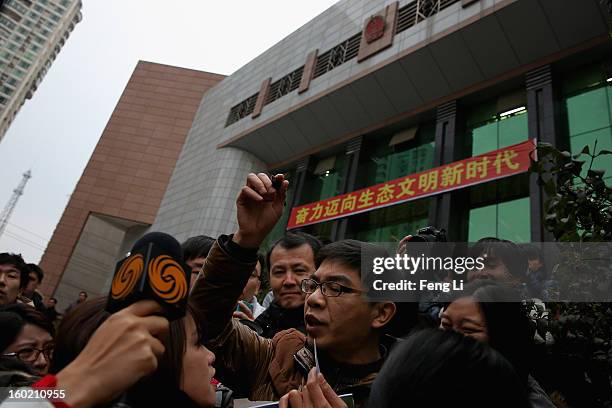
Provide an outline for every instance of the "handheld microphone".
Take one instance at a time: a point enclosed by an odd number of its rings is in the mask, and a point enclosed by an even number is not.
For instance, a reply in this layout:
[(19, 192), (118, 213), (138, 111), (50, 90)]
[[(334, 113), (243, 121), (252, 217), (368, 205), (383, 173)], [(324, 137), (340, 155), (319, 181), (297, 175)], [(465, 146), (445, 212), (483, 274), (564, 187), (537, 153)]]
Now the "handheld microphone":
[(190, 270), (184, 262), (181, 247), (177, 240), (168, 234), (160, 232), (152, 232), (145, 235), (135, 243), (129, 255), (117, 263), (107, 301), (106, 310), (111, 313), (115, 313), (137, 301), (145, 299), (151, 299), (157, 301), (164, 309), (164, 316), (170, 320), (174, 320), (185, 316), (189, 286), (189, 279), (186, 271)]

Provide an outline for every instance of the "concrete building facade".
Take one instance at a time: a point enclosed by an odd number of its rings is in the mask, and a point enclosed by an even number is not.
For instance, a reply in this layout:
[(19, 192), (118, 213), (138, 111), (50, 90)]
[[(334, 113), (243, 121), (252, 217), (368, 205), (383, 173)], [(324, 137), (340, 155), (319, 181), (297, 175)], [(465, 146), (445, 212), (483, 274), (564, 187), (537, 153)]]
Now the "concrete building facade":
[(75, 27), (82, 20), (81, 9), (82, 5), (81, 0), (6, 0), (0, 3), (0, 142), (26, 99), (31, 99), (35, 91)]
[(59, 301), (60, 309), (76, 299), (79, 291), (84, 290), (93, 295), (103, 294), (107, 289), (114, 270), (114, 264), (153, 223), (171, 175), (196, 111), (206, 91), (220, 81), (224, 76), (205, 72), (140, 61), (137, 65), (76, 187), (43, 255), (40, 265), (46, 273), (41, 290), (48, 295), (53, 294)]

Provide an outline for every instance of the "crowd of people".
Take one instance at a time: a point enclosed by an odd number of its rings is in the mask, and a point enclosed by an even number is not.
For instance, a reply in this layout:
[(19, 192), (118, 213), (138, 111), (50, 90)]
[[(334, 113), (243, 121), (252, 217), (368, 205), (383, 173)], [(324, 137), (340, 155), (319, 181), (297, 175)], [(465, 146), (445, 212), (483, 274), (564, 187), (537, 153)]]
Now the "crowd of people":
[[(204, 235), (190, 238), (182, 244), (181, 261), (188, 265), (191, 282), (185, 317), (168, 321), (157, 302), (143, 299), (111, 315), (106, 308), (107, 296), (88, 299), (86, 291), (61, 314), (54, 308), (58, 300), (42, 296), (37, 290), (45, 272), (14, 254), (0, 253), (0, 387), (31, 390), (52, 388), (66, 392), (63, 399), (38, 400), (38, 406), (127, 406), (228, 407), (237, 399), (256, 401), (278, 401), (279, 407), (446, 407), (450, 406), (536, 408), (567, 406), (561, 395), (550, 397), (537, 378), (534, 364), (538, 343), (551, 341), (545, 329), (541, 331), (519, 299), (525, 291), (536, 298), (546, 287), (547, 278), (536, 249), (488, 237), (469, 250), (486, 259), (484, 270), (467, 272), (465, 289), (455, 296), (441, 294), (418, 302), (368, 301), (362, 277), (362, 242), (349, 239), (323, 244), (318, 238), (303, 232), (287, 232), (264, 254), (258, 251), (283, 212), (288, 182), (282, 175), (273, 176), (250, 173), (236, 200), (238, 228), (234, 233), (213, 238)], [(5, 392), (0, 407), (8, 406), (16, 400)], [(411, 245), (409, 239), (400, 241), (401, 252)], [(270, 293), (261, 293), (264, 279), (269, 285)]]

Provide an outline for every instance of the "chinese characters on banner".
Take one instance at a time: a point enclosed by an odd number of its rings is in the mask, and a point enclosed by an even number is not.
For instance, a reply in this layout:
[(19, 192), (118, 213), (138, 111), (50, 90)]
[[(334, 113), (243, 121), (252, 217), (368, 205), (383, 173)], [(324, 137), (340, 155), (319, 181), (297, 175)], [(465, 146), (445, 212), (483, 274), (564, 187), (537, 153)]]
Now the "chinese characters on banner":
[(531, 152), (536, 148), (532, 139), (525, 142), (424, 171), (327, 199), (293, 208), (289, 220), (287, 229), (295, 228), (331, 220), (392, 205), (481, 183), (525, 172), (529, 169)]

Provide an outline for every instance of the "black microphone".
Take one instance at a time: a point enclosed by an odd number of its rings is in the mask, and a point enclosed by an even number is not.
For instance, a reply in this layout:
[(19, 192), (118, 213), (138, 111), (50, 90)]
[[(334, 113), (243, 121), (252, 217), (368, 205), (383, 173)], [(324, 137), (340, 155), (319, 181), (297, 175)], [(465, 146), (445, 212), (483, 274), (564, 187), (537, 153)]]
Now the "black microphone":
[(188, 268), (184, 261), (180, 244), (177, 240), (168, 234), (160, 232), (152, 232), (146, 234), (135, 243), (128, 256), (117, 263), (107, 301), (106, 310), (112, 314), (139, 300), (150, 299), (157, 301), (164, 309), (164, 316), (170, 320), (174, 320), (185, 316), (189, 289), (189, 279), (187, 273)]

